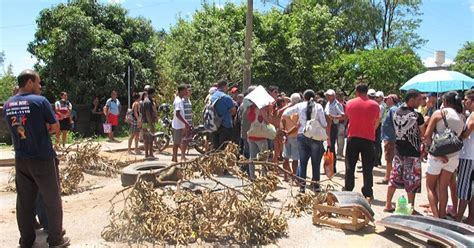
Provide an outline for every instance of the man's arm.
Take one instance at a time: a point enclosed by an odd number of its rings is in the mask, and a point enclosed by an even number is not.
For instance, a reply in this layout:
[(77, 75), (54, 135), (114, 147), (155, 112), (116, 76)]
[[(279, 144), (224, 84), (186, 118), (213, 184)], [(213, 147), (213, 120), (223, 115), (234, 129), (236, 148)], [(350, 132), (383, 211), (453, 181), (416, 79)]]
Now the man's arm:
[(58, 123), (53, 123), (55, 124), (47, 124), (48, 133), (52, 134), (56, 134), (60, 132), (60, 127)]
[(467, 128), (462, 132), (461, 137), (463, 139), (467, 139), (469, 136), (474, 130), (474, 115), (471, 115), (468, 121)]
[(190, 126), (190, 124), (185, 120), (181, 114), (181, 110), (177, 110), (176, 113), (176, 115), (177, 119), (184, 123), (186, 128), (189, 128)]
[(377, 113), (377, 117), (375, 118), (374, 125), (374, 131), (376, 134), (376, 131), (379, 125), (380, 121), (380, 110), (378, 107)]

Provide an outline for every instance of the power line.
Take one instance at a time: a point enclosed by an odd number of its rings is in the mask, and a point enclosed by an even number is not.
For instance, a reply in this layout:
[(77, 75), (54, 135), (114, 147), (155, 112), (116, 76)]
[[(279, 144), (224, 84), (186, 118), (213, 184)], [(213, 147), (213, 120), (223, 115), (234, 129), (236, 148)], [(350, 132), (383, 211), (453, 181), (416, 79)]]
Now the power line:
[(12, 28), (23, 27), (36, 25), (36, 23), (32, 23), (30, 24), (26, 24), (12, 25), (4, 26), (0, 26), (0, 29), (7, 29)]

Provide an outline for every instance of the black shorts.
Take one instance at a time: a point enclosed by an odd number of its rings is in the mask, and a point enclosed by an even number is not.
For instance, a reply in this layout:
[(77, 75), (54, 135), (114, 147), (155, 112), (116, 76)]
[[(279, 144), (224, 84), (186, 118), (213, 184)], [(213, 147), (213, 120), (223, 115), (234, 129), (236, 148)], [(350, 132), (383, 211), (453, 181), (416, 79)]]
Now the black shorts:
[(60, 126), (60, 130), (63, 131), (69, 131), (71, 128), (71, 123), (70, 118), (66, 118), (64, 119), (59, 121)]

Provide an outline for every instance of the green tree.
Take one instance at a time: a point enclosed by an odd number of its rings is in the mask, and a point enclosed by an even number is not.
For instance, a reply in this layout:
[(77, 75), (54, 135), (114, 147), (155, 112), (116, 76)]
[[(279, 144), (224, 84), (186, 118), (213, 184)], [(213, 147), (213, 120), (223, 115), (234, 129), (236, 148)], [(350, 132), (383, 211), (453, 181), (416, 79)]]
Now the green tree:
[(68, 91), (72, 101), (79, 103), (87, 103), (95, 95), (109, 96), (111, 90), (115, 89), (123, 97), (127, 93), (124, 75), (128, 61), (132, 61), (135, 71), (136, 79), (135, 86), (141, 90), (145, 84), (157, 85), (159, 76), (157, 72), (155, 47), (159, 40), (149, 21), (143, 18), (132, 18), (127, 16), (127, 11), (118, 5), (99, 4), (92, 1), (83, 1), (77, 0), (64, 4), (60, 4), (51, 8), (42, 10), (37, 20), (38, 25), (34, 40), (29, 44), (28, 51), (38, 58), (39, 62), (35, 66), (48, 85), (44, 93), (51, 99), (57, 98), (59, 92)]
[[(0, 53), (0, 68), (2, 68), (2, 71), (4, 69), (3, 66), (4, 66), (5, 58), (5, 53), (6, 52), (2, 51)], [(2, 75), (1, 73), (0, 76)], [(3, 71), (1, 72), (3, 73)]]
[(360, 76), (364, 77), (371, 88), (384, 91), (386, 93), (397, 93), (402, 85), (412, 77), (424, 71), (424, 67), (420, 58), (409, 49), (399, 48), (390, 48), (385, 50), (377, 49), (366, 51), (358, 51), (353, 54), (342, 54), (335, 59), (319, 66), (314, 66), (316, 78), (326, 83), (326, 88), (332, 88), (336, 90), (341, 90), (349, 94), (353, 92), (355, 83)]
[(427, 42), (416, 33), (416, 29), (420, 26), (421, 22), (420, 16), (422, 15), (420, 8), (422, 1), (420, 0), (373, 0), (372, 4), (374, 8), (378, 8), (380, 13), (382, 14), (382, 29), (373, 33), (373, 39), (376, 48), (382, 49), (400, 46), (407, 46), (413, 48), (418, 48)]
[(265, 84), (271, 84), (279, 86), (283, 90), (289, 91), (300, 90), (314, 86), (313, 66), (324, 62), (332, 58), (336, 49), (336, 32), (342, 23), (340, 18), (331, 14), (328, 7), (318, 4), (314, 1), (308, 0), (300, 0), (292, 3), (285, 12), (281, 12), (274, 10), (266, 14), (261, 17), (260, 28), (258, 25), (258, 20), (255, 30), (255, 34), (259, 43), (257, 46), (263, 48), (263, 53), (258, 61), (254, 62), (254, 67), (253, 69), (255, 77), (254, 82)]
[(454, 60), (455, 63), (451, 66), (451, 69), (460, 72), (473, 78), (474, 78), (474, 42), (468, 41), (463, 46), (458, 52)]
[(12, 95), (13, 89), (16, 84), (16, 78), (13, 73), (13, 66), (10, 64), (7, 68), (7, 70), (3, 72), (3, 74), (0, 78), (0, 103), (4, 102)]
[(242, 81), (243, 49), (245, 14), (245, 10), (244, 6), (238, 6), (228, 3), (222, 8), (218, 8), (213, 5), (204, 4), (203, 9), (195, 12), (190, 22), (180, 18), (175, 26), (171, 28), (169, 35), (166, 38), (164, 53), (160, 56), (158, 62), (165, 75), (174, 85), (182, 83), (187, 83), (193, 85), (193, 93), (196, 98), (204, 97), (209, 87), (220, 79), (227, 79), (237, 84)]

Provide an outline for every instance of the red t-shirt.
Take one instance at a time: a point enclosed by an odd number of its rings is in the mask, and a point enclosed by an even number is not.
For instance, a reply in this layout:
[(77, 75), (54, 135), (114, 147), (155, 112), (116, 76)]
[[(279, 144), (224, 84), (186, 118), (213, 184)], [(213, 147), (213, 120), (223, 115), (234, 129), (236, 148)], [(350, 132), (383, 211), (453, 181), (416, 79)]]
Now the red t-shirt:
[(380, 107), (375, 101), (371, 100), (366, 97), (358, 97), (347, 102), (346, 106), (345, 113), (349, 120), (348, 127), (348, 137), (355, 137), (375, 141), (375, 135), (376, 131), (375, 126), (378, 122), (375, 122), (378, 120), (380, 113)]

